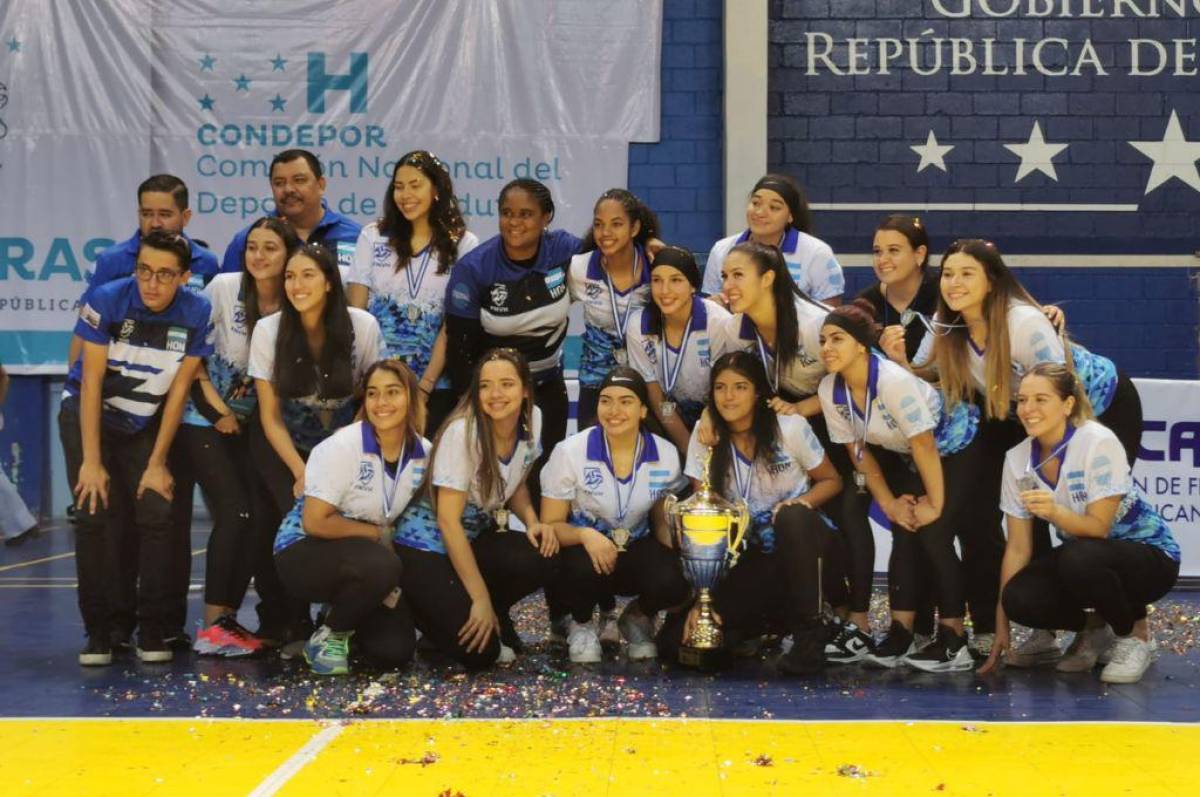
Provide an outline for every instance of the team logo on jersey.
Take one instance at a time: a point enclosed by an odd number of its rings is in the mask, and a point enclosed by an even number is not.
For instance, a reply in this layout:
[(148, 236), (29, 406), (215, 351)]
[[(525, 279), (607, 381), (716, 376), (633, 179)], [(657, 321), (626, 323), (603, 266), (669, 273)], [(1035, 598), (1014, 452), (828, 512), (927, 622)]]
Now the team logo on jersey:
[(603, 289), (598, 283), (592, 282), (588, 282), (586, 288), (586, 296), (588, 300), (594, 300), (600, 297)]
[(370, 489), (374, 480), (375, 470), (374, 463), (369, 460), (361, 460), (359, 466), (356, 487), (360, 489)]
[(643, 349), (650, 363), (656, 365), (657, 363), (657, 354), (655, 344), (650, 339), (645, 339), (643, 342)]
[(179, 354), (183, 354), (186, 350), (187, 338), (187, 331), (185, 327), (177, 326), (171, 326), (167, 333), (165, 347), (166, 351)]
[(122, 324), (118, 334), (118, 340), (124, 342), (128, 342), (132, 336), (136, 326), (136, 322), (132, 319), (125, 319)]
[(818, 359), (809, 354), (805, 347), (802, 346), (798, 349), (796, 357), (799, 363), (804, 367), (809, 367), (818, 363)]
[(603, 479), (601, 471), (598, 467), (591, 466), (584, 469), (584, 485), (590, 493), (597, 490), (602, 483)]
[(793, 459), (783, 448), (776, 444), (772, 451), (771, 459), (767, 466), (768, 474), (774, 476), (785, 472), (791, 468), (793, 464)]
[(392, 252), (390, 244), (386, 241), (375, 241), (373, 249), (373, 260), (376, 264), (385, 265), (389, 260)]
[(498, 309), (506, 306), (508, 298), (508, 287), (503, 283), (495, 283), (490, 290), (490, 294), (491, 304)]
[(233, 313), (232, 328), (235, 333), (246, 334), (246, 314), (244, 304), (238, 303), (235, 307)]
[(566, 292), (565, 276), (562, 268), (556, 268), (545, 275), (544, 281), (552, 299), (556, 299), (562, 296)]
[(101, 318), (99, 313), (89, 304), (84, 304), (80, 309), (79, 316), (84, 322), (94, 329), (98, 329), (100, 324)]

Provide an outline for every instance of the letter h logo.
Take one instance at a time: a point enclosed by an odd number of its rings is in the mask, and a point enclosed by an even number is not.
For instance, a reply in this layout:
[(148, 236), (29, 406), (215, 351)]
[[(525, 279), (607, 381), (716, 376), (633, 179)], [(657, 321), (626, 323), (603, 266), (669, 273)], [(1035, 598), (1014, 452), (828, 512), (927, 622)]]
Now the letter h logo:
[(365, 113), (367, 109), (368, 54), (364, 53), (350, 53), (350, 71), (346, 74), (329, 74), (326, 70), (326, 54), (322, 52), (309, 52), (307, 64), (308, 81), (307, 86), (307, 105), (309, 113), (324, 113), (326, 109), (325, 102), (325, 92), (330, 91), (350, 91), (350, 113)]

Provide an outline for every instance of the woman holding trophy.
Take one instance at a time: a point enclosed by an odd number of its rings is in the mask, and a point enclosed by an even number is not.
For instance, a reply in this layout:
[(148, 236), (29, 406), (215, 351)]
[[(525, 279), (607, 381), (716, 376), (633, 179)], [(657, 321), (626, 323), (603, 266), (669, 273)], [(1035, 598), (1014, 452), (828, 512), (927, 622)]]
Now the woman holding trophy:
[[(694, 431), (690, 444), (685, 471), (699, 490), (711, 486), (712, 493), (748, 508), (749, 524), (745, 551), (733, 551), (734, 564), (713, 591), (714, 611), (725, 633), (725, 648), (733, 648), (737, 642), (777, 628), (792, 635), (794, 645), (776, 664), (781, 673), (799, 675), (815, 673), (823, 667), (824, 627), (820, 619), (823, 601), (844, 602), (844, 595), (826, 595), (826, 589), (842, 590), (832, 560), (841, 552), (834, 527), (818, 510), (841, 490), (842, 482), (806, 420), (798, 415), (777, 416), (767, 402), (773, 392), (759, 357), (749, 352), (732, 352), (721, 357), (712, 367), (709, 411), (717, 443), (709, 451)], [(689, 646), (702, 613), (700, 606), (669, 619), (659, 637), (660, 656)], [(678, 513), (687, 527), (687, 501)]]
[(636, 596), (621, 613), (617, 626), (627, 643), (630, 660), (656, 658), (653, 618), (658, 611), (681, 604), (689, 591), (670, 546), (661, 497), (685, 486), (677, 451), (670, 442), (644, 428), (649, 403), (646, 384), (636, 371), (619, 365), (609, 372), (598, 391), (597, 416), (599, 423), (559, 442), (541, 473), (541, 519), (553, 526), (562, 549), (562, 577), (559, 592), (573, 615), (568, 636), (569, 658), (574, 663), (595, 663), (601, 659), (600, 641), (591, 615), (602, 594)]

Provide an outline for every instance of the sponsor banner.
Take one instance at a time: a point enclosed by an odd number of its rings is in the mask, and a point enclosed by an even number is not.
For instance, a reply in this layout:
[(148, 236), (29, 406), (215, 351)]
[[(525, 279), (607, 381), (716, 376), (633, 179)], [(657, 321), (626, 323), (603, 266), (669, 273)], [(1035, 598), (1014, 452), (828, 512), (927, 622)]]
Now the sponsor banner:
[(629, 142), (658, 140), (661, 3), (626, 0), (600, 4), (577, 0), (533, 0), (529, 2), (348, 0), (334, 5), (270, 0), (248, 4), (161, 0), (148, 9), (141, 0), (115, 0), (102, 4), (11, 0), (0, 7), (0, 359), (15, 373), (61, 372), (76, 305), (99, 251), (136, 230), (136, 185), (152, 173), (175, 173), (189, 185), (192, 216), (187, 231), (221, 255), (234, 232), (275, 209), (268, 178), (270, 159), (285, 148), (310, 149), (320, 157), (328, 182), (325, 197), (329, 207), (364, 224), (378, 217), (396, 159), (412, 149), (430, 149), (448, 166), (469, 227), (483, 240), (497, 232), (499, 188), (514, 178), (533, 177), (550, 186), (557, 206), (554, 224), (580, 233), (590, 224), (592, 204), (603, 189), (626, 184)]

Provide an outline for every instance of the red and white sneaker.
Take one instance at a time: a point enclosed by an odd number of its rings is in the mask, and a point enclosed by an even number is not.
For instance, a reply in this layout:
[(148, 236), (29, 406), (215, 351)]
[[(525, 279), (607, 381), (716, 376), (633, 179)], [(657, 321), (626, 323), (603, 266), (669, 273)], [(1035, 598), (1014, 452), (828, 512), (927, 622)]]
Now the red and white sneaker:
[(244, 657), (259, 654), (264, 648), (264, 643), (240, 624), (233, 615), (223, 615), (209, 626), (197, 633), (193, 648), (200, 655), (228, 657)]

